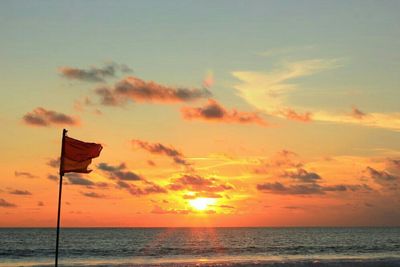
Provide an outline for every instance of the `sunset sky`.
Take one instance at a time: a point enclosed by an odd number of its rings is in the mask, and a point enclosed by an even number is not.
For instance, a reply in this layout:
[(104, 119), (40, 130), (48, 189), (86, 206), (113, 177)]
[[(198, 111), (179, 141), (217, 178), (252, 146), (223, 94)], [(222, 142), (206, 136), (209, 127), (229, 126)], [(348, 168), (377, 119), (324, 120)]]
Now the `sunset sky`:
[(0, 1), (0, 227), (54, 227), (56, 223), (58, 188), (58, 159), (60, 155), (62, 129), (67, 128), (69, 137), (103, 144), (101, 156), (93, 160), (91, 174), (69, 174), (64, 177), (61, 227), (90, 226), (174, 227), (179, 226), (351, 226), (400, 225), (400, 1), (364, 1)]

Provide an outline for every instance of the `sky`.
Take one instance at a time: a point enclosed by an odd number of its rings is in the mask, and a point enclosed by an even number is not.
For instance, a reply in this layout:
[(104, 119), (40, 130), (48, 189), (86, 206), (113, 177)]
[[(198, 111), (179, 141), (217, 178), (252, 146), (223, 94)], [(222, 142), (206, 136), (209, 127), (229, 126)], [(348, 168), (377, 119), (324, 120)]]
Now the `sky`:
[(92, 161), (90, 174), (69, 173), (63, 177), (61, 227), (184, 227), (199, 226), (222, 227), (253, 226), (400, 226), (400, 75), (400, 30), (399, 1), (255, 1), (0, 1), (0, 8), (0, 203), (0, 227), (55, 227), (56, 221), (59, 175), (58, 171), (62, 129), (67, 129), (70, 137), (104, 145), (100, 156)]

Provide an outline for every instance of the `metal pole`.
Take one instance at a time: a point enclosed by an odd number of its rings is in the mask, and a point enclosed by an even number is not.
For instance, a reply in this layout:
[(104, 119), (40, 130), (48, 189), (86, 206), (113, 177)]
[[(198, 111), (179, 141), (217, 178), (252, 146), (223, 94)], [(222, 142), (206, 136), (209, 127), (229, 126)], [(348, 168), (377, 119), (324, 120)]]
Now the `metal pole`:
[(57, 226), (56, 246), (55, 259), (55, 267), (59, 266), (58, 265), (58, 260), (59, 240), (60, 220), (61, 203), (62, 187), (62, 181), (64, 173), (63, 172), (63, 167), (64, 143), (65, 136), (68, 130), (64, 129), (63, 128), (62, 139), (61, 153), (60, 160), (60, 172), (59, 170), (60, 177), (59, 190), (58, 207)]

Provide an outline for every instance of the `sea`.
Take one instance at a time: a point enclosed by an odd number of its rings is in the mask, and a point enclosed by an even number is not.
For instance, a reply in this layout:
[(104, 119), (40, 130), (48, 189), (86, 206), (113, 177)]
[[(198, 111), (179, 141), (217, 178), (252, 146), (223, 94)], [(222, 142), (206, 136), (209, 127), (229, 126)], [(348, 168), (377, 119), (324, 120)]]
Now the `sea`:
[[(278, 266), (318, 266), (322, 267), (329, 266), (380, 266), (385, 267), (400, 266), (400, 228), (389, 227), (371, 228), (361, 228), (61, 228), (60, 235), (59, 266), (110, 266), (114, 267), (137, 266)], [(54, 266), (56, 231), (52, 228), (0, 228), (0, 266)]]

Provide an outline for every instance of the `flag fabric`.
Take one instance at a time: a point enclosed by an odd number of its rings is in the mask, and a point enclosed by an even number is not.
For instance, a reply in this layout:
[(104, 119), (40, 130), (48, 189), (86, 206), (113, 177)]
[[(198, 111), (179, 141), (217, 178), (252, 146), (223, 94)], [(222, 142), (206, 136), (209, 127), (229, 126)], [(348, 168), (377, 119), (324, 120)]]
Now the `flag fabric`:
[(61, 158), (61, 164), (60, 173), (62, 174), (70, 172), (83, 173), (87, 173), (92, 172), (88, 168), (93, 158), (95, 158), (99, 156), (102, 149), (102, 146), (99, 144), (80, 141), (64, 135), (63, 142), (63, 152)]

